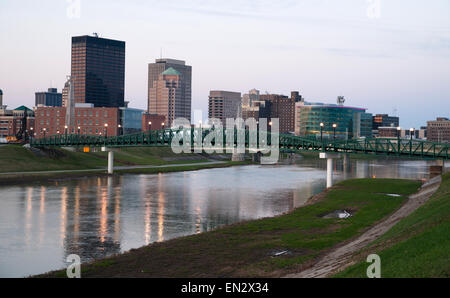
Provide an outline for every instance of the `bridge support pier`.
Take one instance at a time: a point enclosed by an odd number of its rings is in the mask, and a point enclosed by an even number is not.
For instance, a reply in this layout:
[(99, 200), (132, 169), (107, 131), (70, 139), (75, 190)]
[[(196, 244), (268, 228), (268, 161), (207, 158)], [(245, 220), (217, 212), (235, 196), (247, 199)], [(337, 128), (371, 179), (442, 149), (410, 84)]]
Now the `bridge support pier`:
[(114, 173), (114, 151), (111, 150), (113, 149), (109, 149), (106, 147), (102, 147), (102, 151), (104, 152), (108, 152), (108, 174), (111, 175)]
[(333, 186), (333, 159), (341, 158), (339, 154), (327, 153), (320, 153), (320, 158), (323, 159), (327, 159), (327, 188), (329, 188)]
[(114, 170), (114, 152), (112, 151), (108, 151), (108, 174), (111, 175), (113, 174)]

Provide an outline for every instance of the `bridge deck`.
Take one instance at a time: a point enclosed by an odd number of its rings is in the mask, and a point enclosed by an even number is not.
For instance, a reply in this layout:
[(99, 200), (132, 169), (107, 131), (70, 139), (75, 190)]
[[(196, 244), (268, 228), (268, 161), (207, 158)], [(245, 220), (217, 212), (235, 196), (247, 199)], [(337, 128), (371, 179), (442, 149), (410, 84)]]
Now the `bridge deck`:
[[(415, 140), (376, 138), (370, 138), (354, 140), (337, 140), (327, 139), (323, 141), (307, 138), (284, 134), (275, 135), (275, 140), (278, 140), (278, 146), (282, 152), (294, 152), (301, 151), (350, 153), (384, 155), (389, 155), (401, 157), (410, 157), (426, 159), (449, 159), (449, 144), (437, 143), (419, 140)], [(158, 130), (127, 135), (108, 137), (84, 135), (55, 135), (38, 139), (31, 139), (30, 145), (36, 147), (71, 147), (75, 146), (98, 147), (102, 146), (109, 147), (157, 146), (170, 146), (176, 135), (180, 138), (185, 134), (188, 145), (194, 148), (196, 141), (203, 144), (206, 137), (211, 131), (205, 130), (201, 133), (195, 129), (183, 130)], [(224, 147), (232, 145), (245, 143), (245, 147), (254, 151), (261, 147), (256, 146), (260, 140), (263, 145), (271, 146), (271, 134), (266, 132), (252, 133), (248, 131), (232, 131), (233, 135), (227, 143), (227, 130), (216, 132), (219, 138), (223, 138), (222, 143)], [(183, 139), (178, 143), (183, 144)], [(202, 137), (200, 142), (200, 134)]]

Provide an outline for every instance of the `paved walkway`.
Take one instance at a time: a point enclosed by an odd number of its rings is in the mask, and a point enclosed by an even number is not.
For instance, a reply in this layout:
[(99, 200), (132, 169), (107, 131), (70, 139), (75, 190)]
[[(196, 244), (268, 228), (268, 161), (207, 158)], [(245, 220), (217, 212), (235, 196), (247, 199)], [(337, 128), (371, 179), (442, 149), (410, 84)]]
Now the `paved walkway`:
[[(194, 163), (184, 163), (176, 164), (158, 165), (160, 166), (153, 165), (131, 166), (118, 166), (114, 167), (114, 170), (125, 170), (140, 169), (163, 168), (167, 168), (185, 166), (209, 165), (222, 164), (227, 163), (223, 161), (211, 161), (206, 162)], [(103, 168), (90, 169), (74, 170), (66, 170), (44, 171), (18, 172), (10, 172), (0, 173), (0, 175), (12, 175), (35, 174), (46, 174), (69, 173), (92, 172), (100, 172), (107, 171), (107, 167)]]
[(426, 202), (439, 188), (441, 181), (441, 175), (430, 180), (422, 186), (418, 193), (411, 195), (403, 206), (393, 214), (386, 219), (374, 226), (357, 238), (348, 243), (334, 249), (321, 258), (320, 260), (311, 267), (298, 273), (285, 276), (289, 278), (321, 278), (328, 277), (338, 272), (343, 270), (353, 264), (352, 258), (355, 254), (385, 233), (401, 220), (409, 215)]

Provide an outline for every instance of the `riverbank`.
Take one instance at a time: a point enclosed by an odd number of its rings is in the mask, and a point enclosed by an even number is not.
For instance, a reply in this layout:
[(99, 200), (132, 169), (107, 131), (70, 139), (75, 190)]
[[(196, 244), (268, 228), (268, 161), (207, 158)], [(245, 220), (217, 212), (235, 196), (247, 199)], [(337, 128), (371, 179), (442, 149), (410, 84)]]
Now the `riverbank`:
[(386, 278), (450, 278), (450, 173), (443, 175), (441, 185), (434, 195), (421, 207), (407, 217), (403, 219), (388, 232), (365, 248), (353, 258), (354, 265), (335, 275), (335, 277), (346, 278), (356, 278), (365, 277), (367, 266), (365, 259), (369, 252), (378, 254), (381, 259), (381, 277)]
[[(44, 149), (37, 151), (32, 151), (21, 146), (12, 145), (0, 146), (0, 185), (5, 185), (31, 183), (41, 183), (46, 181), (97, 176), (106, 176), (107, 152), (92, 152), (88, 153), (74, 152), (62, 149)], [(239, 165), (251, 164), (251, 161), (237, 162), (226, 161), (226, 156), (212, 156), (196, 154), (174, 154), (170, 148), (164, 147), (141, 147), (137, 148), (123, 148), (115, 152), (115, 174), (150, 174), (183, 171), (189, 171)], [(212, 157), (219, 160), (211, 160)]]
[[(326, 191), (312, 198), (306, 206), (296, 209), (289, 213), (273, 218), (268, 218), (229, 226), (205, 233), (153, 244), (122, 254), (88, 264), (82, 265), (82, 277), (279, 277), (299, 271), (313, 262), (322, 254), (338, 244), (359, 235), (379, 221), (399, 208), (410, 194), (416, 192), (421, 183), (417, 181), (390, 179), (360, 179), (345, 181)], [(326, 215), (337, 210), (345, 210), (354, 216), (348, 218), (327, 218)], [(65, 277), (65, 271), (48, 273), (40, 277)], [(386, 194), (398, 193), (402, 196), (394, 197)]]

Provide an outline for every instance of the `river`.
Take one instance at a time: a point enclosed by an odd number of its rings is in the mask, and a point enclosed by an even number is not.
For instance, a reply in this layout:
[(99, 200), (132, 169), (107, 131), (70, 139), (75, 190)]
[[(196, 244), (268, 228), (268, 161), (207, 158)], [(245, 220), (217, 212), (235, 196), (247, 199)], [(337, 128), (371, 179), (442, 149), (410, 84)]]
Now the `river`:
[[(123, 252), (155, 242), (207, 231), (225, 225), (247, 220), (275, 216), (301, 206), (310, 197), (324, 190), (326, 182), (326, 165), (323, 160), (303, 159), (291, 164), (268, 166), (254, 165), (152, 175), (125, 175), (110, 177), (93, 177), (67, 180), (63, 179), (46, 183), (0, 187), (0, 277), (21, 277), (67, 267), (66, 259), (69, 254), (78, 254), (84, 262)], [(344, 168), (342, 161), (336, 162), (334, 174), (336, 181), (351, 178), (375, 177), (423, 179), (428, 177), (428, 168), (431, 164), (424, 161), (366, 160), (353, 160)]]

